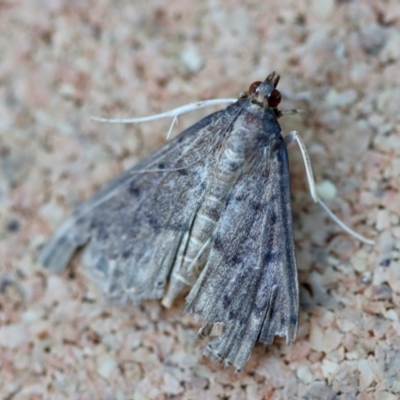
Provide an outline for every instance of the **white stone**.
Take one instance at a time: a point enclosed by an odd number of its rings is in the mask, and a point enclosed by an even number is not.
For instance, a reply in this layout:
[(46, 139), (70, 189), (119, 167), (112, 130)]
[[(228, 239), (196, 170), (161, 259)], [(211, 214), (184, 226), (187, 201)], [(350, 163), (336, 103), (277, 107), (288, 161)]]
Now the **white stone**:
[(64, 212), (62, 208), (56, 203), (52, 201), (45, 203), (40, 209), (39, 212), (40, 216), (55, 225), (60, 223), (64, 218)]
[(177, 395), (183, 391), (183, 387), (181, 386), (179, 381), (173, 375), (169, 373), (165, 373), (164, 376), (164, 383), (162, 388), (164, 393), (172, 395)]
[(7, 325), (0, 327), (0, 346), (8, 348), (16, 348), (24, 344), (28, 341), (28, 336), (24, 326), (21, 324), (10, 324), (12, 325)]
[(188, 47), (181, 52), (180, 57), (181, 61), (184, 65), (191, 73), (195, 73), (199, 71), (204, 67), (205, 63), (204, 59), (201, 56), (194, 47)]
[(375, 380), (375, 376), (367, 360), (363, 359), (362, 359), (358, 361), (358, 367), (360, 374), (360, 381), (361, 385), (364, 389), (369, 387), (374, 381)]
[(112, 356), (108, 354), (105, 354), (98, 357), (97, 364), (98, 365), (97, 370), (98, 374), (108, 380), (117, 367), (117, 363), (116, 359)]
[(368, 254), (365, 250), (361, 249), (356, 253), (354, 255), (351, 259), (351, 263), (352, 263), (354, 269), (358, 272), (365, 272), (367, 268), (368, 262)]
[(21, 318), (23, 322), (29, 323), (38, 321), (40, 318), (40, 316), (36, 311), (28, 309), (21, 314)]
[(311, 13), (318, 17), (322, 19), (328, 19), (332, 14), (334, 10), (335, 6), (335, 2), (332, 0), (313, 0), (311, 7)]
[(312, 382), (313, 380), (313, 375), (308, 367), (309, 366), (301, 366), (297, 371), (297, 376), (303, 383), (308, 384)]
[(339, 370), (339, 366), (338, 364), (333, 362), (326, 359), (324, 359), (322, 363), (322, 364), (321, 368), (324, 376), (328, 378), (332, 378), (338, 371)]
[(317, 193), (320, 198), (324, 201), (328, 201), (333, 199), (336, 197), (337, 191), (336, 187), (335, 186), (331, 181), (327, 180), (324, 180), (319, 183), (316, 186)]
[(326, 97), (326, 102), (327, 106), (332, 107), (340, 107), (348, 105), (354, 103), (357, 98), (357, 93), (355, 90), (351, 89), (341, 92), (337, 92), (337, 91), (333, 89), (328, 92), (328, 93)]
[(400, 59), (400, 35), (397, 31), (393, 31), (388, 40), (385, 46), (382, 50), (379, 57), (382, 62), (392, 62), (397, 60)]

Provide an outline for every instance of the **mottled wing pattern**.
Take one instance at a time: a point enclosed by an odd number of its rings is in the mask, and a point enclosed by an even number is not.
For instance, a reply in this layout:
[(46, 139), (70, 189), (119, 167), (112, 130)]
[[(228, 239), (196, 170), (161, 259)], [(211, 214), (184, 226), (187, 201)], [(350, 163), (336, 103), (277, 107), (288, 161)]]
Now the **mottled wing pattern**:
[(67, 265), (78, 247), (87, 244), (84, 255), (84, 262), (89, 273), (109, 296), (121, 302), (130, 301), (138, 302), (144, 299), (162, 297), (171, 267), (183, 239), (190, 226), (207, 187), (207, 176), (215, 161), (213, 152), (220, 141), (229, 129), (236, 115), (240, 112), (242, 105), (240, 101), (223, 111), (212, 114), (200, 121), (166, 144), (162, 148), (127, 172), (107, 185), (76, 210), (72, 217), (63, 224), (41, 251), (38, 258), (41, 263), (49, 269), (60, 271)]
[(203, 332), (210, 331), (213, 324), (223, 325), (222, 333), (210, 341), (205, 351), (206, 356), (216, 359), (223, 359), (227, 365), (234, 365), (239, 371), (247, 361), (257, 339), (266, 344), (273, 342), (274, 336), (286, 336), (287, 342), (291, 343), (295, 338), (298, 320), (298, 293), (297, 274), (293, 240), (288, 160), (286, 147), (282, 138), (272, 145), (271, 154), (248, 170), (241, 176), (228, 199), (226, 209), (220, 218), (212, 239), (212, 249), (206, 265), (187, 298), (187, 311), (196, 313), (207, 322)]

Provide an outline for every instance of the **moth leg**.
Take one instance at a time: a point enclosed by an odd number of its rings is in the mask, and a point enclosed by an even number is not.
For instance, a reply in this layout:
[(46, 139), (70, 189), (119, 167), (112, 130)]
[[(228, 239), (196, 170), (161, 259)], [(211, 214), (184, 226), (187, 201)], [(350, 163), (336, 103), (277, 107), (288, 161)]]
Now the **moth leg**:
[(289, 109), (287, 110), (278, 110), (279, 116), (280, 117), (287, 115), (293, 115), (303, 113), (303, 111), (299, 109)]
[(375, 243), (374, 241), (366, 238), (359, 234), (353, 230), (337, 217), (329, 208), (318, 196), (316, 189), (315, 181), (312, 169), (311, 161), (309, 156), (305, 145), (297, 131), (292, 131), (288, 134), (284, 138), (286, 145), (288, 145), (293, 142), (296, 141), (301, 151), (306, 171), (306, 174), (310, 192), (310, 194), (314, 201), (319, 204), (333, 221), (343, 229), (343, 230), (359, 240), (367, 244), (374, 245)]
[(173, 128), (174, 127), (176, 122), (179, 122), (178, 115), (176, 115), (174, 116), (169, 129), (166, 139), (168, 140), (172, 132)]

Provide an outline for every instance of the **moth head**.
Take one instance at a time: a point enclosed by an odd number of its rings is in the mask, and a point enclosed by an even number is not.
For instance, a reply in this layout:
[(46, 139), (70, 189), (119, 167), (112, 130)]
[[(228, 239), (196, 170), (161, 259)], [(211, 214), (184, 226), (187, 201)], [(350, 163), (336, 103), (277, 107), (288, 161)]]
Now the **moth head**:
[(252, 102), (261, 106), (265, 108), (269, 108), (276, 109), (280, 103), (281, 99), (281, 94), (276, 88), (281, 77), (274, 72), (267, 76), (264, 82), (258, 81), (251, 84), (248, 91), (247, 96), (252, 98)]

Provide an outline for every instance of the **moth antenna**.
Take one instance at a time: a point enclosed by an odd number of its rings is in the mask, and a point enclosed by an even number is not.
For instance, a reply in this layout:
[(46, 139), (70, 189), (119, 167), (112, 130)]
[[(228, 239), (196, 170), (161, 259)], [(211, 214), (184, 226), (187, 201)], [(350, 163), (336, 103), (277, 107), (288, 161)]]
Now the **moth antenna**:
[(116, 124), (125, 124), (146, 122), (166, 118), (174, 118), (189, 112), (199, 109), (206, 108), (211, 106), (229, 103), (233, 103), (238, 100), (235, 98), (227, 98), (223, 99), (212, 99), (188, 104), (163, 113), (151, 115), (146, 117), (133, 118), (121, 119), (112, 119), (96, 117), (93, 116), (89, 118), (94, 121)]
[(374, 245), (376, 243), (373, 240), (366, 238), (353, 230), (337, 217), (329, 208), (318, 196), (317, 192), (310, 159), (305, 145), (297, 131), (292, 131), (288, 134), (284, 138), (286, 145), (288, 145), (294, 141), (296, 141), (301, 151), (306, 171), (310, 194), (314, 201), (320, 205), (332, 220), (344, 230), (352, 236), (365, 243), (370, 245)]

